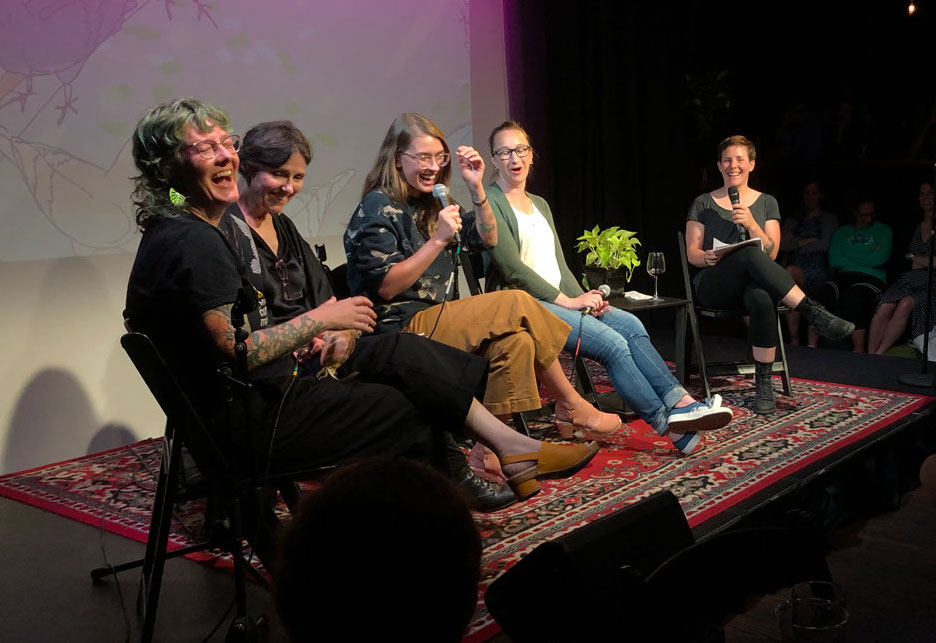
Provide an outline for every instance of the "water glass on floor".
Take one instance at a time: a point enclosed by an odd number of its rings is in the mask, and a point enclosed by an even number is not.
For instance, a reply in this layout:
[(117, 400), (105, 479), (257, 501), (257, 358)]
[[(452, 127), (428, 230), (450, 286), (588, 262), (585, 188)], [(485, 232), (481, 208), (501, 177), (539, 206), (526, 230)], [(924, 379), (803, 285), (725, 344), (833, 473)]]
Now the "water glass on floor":
[(836, 583), (821, 581), (809, 581), (796, 584), (792, 589), (791, 600), (785, 601), (778, 606), (776, 612), (780, 626), (781, 640), (793, 642), (830, 643), (844, 641), (849, 615), (847, 610), (844, 588)]

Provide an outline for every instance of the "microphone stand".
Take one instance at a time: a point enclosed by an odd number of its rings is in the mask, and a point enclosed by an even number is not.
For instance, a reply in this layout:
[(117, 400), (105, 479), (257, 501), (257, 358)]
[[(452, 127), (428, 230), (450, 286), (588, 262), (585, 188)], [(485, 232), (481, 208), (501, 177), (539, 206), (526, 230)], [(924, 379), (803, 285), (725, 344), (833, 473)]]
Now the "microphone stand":
[[(936, 213), (931, 213), (930, 218), (929, 255), (928, 272), (924, 318), (924, 330), (921, 369), (921, 373), (911, 373), (898, 376), (898, 381), (904, 385), (924, 388), (936, 386), (936, 376), (927, 372), (928, 366), (928, 343), (931, 325), (931, 298), (933, 283), (934, 237), (936, 237)], [(934, 166), (934, 176), (936, 176), (936, 166)]]

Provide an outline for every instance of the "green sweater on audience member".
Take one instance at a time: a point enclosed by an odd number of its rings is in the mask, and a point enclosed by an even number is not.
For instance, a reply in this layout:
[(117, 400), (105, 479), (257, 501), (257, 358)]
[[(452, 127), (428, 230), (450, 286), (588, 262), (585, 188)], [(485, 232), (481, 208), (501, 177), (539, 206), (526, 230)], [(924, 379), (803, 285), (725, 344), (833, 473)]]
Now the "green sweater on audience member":
[(888, 226), (876, 221), (867, 228), (859, 228), (852, 225), (843, 226), (837, 229), (830, 244), (829, 255), (829, 266), (841, 272), (856, 272), (869, 275), (886, 282), (886, 271), (884, 267), (890, 257), (892, 246), (892, 229)]

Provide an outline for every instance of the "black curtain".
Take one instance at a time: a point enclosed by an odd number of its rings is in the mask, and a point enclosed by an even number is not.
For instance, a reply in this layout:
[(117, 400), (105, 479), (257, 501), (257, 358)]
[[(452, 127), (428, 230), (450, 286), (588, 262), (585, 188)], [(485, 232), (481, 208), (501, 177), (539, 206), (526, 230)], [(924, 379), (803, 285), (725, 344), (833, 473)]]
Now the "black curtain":
[[(508, 63), (511, 75), (511, 112), (526, 124), (536, 148), (530, 191), (543, 195), (551, 204), (567, 259), (574, 272), (580, 263), (574, 249), (575, 239), (586, 228), (616, 225), (638, 233), (641, 260), (650, 250), (662, 250), (667, 254), (670, 277), (676, 277), (675, 237), (700, 178), (694, 175), (684, 131), (684, 73), (685, 29), (673, 20), (664, 3), (597, 2), (573, 3), (548, 1), (519, 3), (508, 32)], [(635, 274), (635, 288), (649, 283), (642, 266)]]
[[(879, 217), (897, 230), (916, 217), (915, 197), (918, 180), (933, 176), (930, 160), (936, 157), (936, 126), (915, 158), (910, 145), (936, 107), (931, 73), (936, 11), (924, 8), (911, 20), (901, 2), (860, 3), (823, 0), (768, 0), (744, 5), (702, 2), (698, 0), (591, 2), (505, 0), (505, 18), (511, 116), (527, 125), (536, 150), (530, 190), (547, 198), (553, 209), (568, 262), (574, 271), (579, 263), (573, 241), (586, 227), (617, 225), (639, 233), (642, 260), (651, 249), (665, 251), (669, 269), (662, 283), (669, 295), (680, 293), (675, 236), (695, 195), (722, 185), (715, 167), (715, 145), (727, 135), (744, 134), (758, 145), (758, 160), (751, 186), (778, 197), (784, 218), (800, 211), (802, 184), (811, 177), (821, 179), (829, 208), (847, 222), (852, 201), (861, 193), (877, 198)], [(835, 141), (839, 117), (846, 102), (855, 112), (850, 141)], [(644, 290), (650, 282), (641, 267), (633, 285)]]

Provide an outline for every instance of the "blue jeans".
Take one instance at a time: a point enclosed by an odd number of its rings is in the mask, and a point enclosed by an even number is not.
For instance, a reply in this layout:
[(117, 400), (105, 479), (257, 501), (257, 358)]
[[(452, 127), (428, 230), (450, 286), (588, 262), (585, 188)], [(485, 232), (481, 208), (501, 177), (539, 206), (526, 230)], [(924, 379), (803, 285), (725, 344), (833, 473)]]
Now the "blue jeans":
[(543, 306), (572, 327), (564, 347), (568, 352), (574, 352), (578, 336), (579, 322), (582, 321), (580, 354), (605, 365), (615, 390), (635, 412), (661, 435), (666, 431), (669, 413), (675, 405), (687, 392), (678, 382), (653, 346), (643, 325), (632, 313), (609, 307), (599, 318), (587, 314), (583, 319), (580, 311), (568, 309), (549, 302), (539, 301)]

